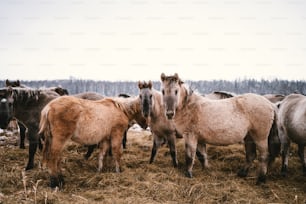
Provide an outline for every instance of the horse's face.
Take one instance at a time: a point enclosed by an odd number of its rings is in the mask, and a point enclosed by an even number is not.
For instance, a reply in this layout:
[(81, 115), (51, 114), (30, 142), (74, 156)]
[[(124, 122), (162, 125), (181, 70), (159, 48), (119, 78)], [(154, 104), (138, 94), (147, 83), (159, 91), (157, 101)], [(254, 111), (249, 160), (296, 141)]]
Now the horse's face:
[(0, 128), (5, 129), (6, 129), (9, 123), (13, 117), (13, 101), (12, 92), (11, 88), (7, 89), (1, 89), (0, 92)]
[(143, 83), (141, 82), (138, 83), (139, 91), (140, 91), (139, 95), (141, 102), (141, 108), (143, 117), (148, 118), (150, 115), (152, 110), (153, 104), (152, 84), (152, 83), (150, 80), (148, 83), (144, 82)]
[(179, 79), (178, 74), (176, 74), (172, 76), (166, 76), (163, 72), (161, 75), (161, 80), (162, 84), (161, 85), (161, 89), (163, 97), (163, 102), (165, 110), (166, 115), (168, 119), (173, 119), (174, 116), (180, 100), (180, 95), (181, 85), (183, 82)]

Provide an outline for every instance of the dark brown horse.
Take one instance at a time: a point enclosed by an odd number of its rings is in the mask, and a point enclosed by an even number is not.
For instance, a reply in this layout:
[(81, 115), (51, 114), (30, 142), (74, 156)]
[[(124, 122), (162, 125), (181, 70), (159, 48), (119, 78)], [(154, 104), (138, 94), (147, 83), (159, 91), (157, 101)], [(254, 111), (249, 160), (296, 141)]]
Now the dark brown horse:
[(45, 140), (45, 144), (43, 150), (43, 164), (46, 164), (51, 176), (50, 180), (52, 188), (62, 186), (64, 182), (60, 167), (61, 159), (61, 154), (67, 141), (71, 139), (76, 142), (81, 144), (88, 145), (99, 144), (100, 149), (98, 171), (101, 171), (103, 167), (103, 160), (110, 146), (115, 159), (116, 172), (120, 172), (120, 161), (122, 153), (122, 135), (127, 128), (131, 120), (137, 120), (142, 117), (139, 97), (123, 98), (107, 98), (96, 101), (85, 100), (70, 96), (62, 96), (52, 101), (42, 110), (41, 114), (40, 129), (39, 133), (44, 134)]
[(187, 88), (177, 74), (170, 76), (162, 74), (161, 79), (162, 84), (161, 87), (163, 96), (164, 108), (167, 118), (174, 120), (177, 131), (183, 134), (185, 140), (186, 156), (187, 176), (192, 177), (192, 169), (197, 146), (202, 145), (206, 143), (214, 145), (228, 145), (238, 143), (245, 139), (246, 157), (246, 163), (238, 175), (243, 176), (247, 176), (249, 168), (256, 156), (256, 148), (258, 149), (259, 157), (259, 167), (257, 183), (265, 182), (268, 164), (270, 155), (270, 161), (273, 161), (276, 155), (269, 154), (269, 137), (279, 137), (272, 129), (277, 129), (276, 124), (276, 113), (273, 104), (263, 97), (256, 94), (246, 94), (222, 100), (215, 100), (207, 99)]
[(282, 143), (282, 167), (281, 171), (282, 175), (286, 175), (288, 170), (289, 150), (291, 141), (298, 145), (298, 154), (302, 163), (303, 173), (305, 177), (306, 175), (306, 128), (306, 96), (299, 94), (293, 94), (286, 96), (280, 105), (278, 114), (279, 116), (278, 124), (279, 132)]
[[(27, 127), (19, 120), (17, 120), (18, 125), (19, 129), (19, 133), (20, 137), (19, 146), (21, 149), (25, 149), (25, 140), (27, 131)], [(8, 87), (15, 87), (31, 89), (31, 88), (23, 84), (18, 80), (14, 81), (11, 81), (7, 79), (5, 83), (5, 86)], [(68, 90), (61, 87), (49, 87), (42, 90), (54, 91), (60, 95), (68, 95)]]
[(41, 111), (46, 104), (60, 95), (55, 92), (48, 90), (44, 90), (24, 88), (17, 88), (8, 87), (0, 89), (0, 95), (2, 103), (0, 109), (0, 128), (6, 128), (10, 120), (14, 117), (24, 124), (24, 126), (28, 128), (29, 150), (29, 157), (27, 165), (26, 170), (32, 169), (34, 166), (34, 158), (37, 148), (40, 143), (38, 133), (40, 114)]

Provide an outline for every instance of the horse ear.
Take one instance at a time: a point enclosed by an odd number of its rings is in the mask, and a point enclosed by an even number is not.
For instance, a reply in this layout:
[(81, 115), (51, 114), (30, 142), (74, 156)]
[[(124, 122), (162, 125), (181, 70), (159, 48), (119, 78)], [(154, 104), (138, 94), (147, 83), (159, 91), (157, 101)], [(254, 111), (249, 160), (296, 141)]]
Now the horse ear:
[(141, 89), (143, 88), (143, 85), (139, 80), (138, 84), (138, 88)]
[(6, 79), (6, 86), (9, 86), (10, 83), (8, 79)]
[(152, 81), (150, 80), (148, 84), (149, 89), (153, 88), (152, 87)]
[(18, 79), (17, 82), (16, 81), (18, 88), (20, 85), (20, 81)]
[(164, 81), (166, 78), (166, 76), (163, 72), (161, 75), (161, 81)]
[(177, 73), (175, 73), (174, 76), (176, 80), (179, 80), (179, 77)]

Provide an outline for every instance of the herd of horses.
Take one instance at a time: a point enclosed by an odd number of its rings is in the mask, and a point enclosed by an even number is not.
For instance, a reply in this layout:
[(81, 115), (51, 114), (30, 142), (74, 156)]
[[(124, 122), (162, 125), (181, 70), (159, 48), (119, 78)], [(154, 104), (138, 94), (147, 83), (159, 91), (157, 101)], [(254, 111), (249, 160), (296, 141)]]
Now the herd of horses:
[(104, 157), (110, 153), (114, 158), (116, 172), (120, 172), (122, 150), (126, 142), (126, 133), (131, 124), (138, 123), (143, 129), (150, 127), (153, 137), (153, 142), (150, 163), (154, 161), (158, 149), (164, 144), (168, 145), (174, 168), (178, 166), (176, 144), (177, 138), (183, 138), (185, 143), (186, 176), (192, 177), (192, 170), (196, 155), (203, 168), (209, 167), (208, 156), (206, 152), (206, 144), (215, 145), (228, 145), (243, 142), (245, 147), (246, 161), (244, 165), (238, 172), (238, 176), (243, 177), (247, 176), (250, 167), (254, 160), (258, 158), (258, 169), (257, 184), (265, 182), (268, 169), (277, 156), (281, 154), (282, 158), (281, 174), (285, 176), (288, 169), (288, 161), (289, 149), (291, 141), (298, 144), (298, 154), (301, 160), (303, 169), (303, 175), (306, 176), (306, 96), (300, 94), (280, 95), (261, 95), (250, 93), (239, 95), (220, 91), (202, 95), (191, 89), (183, 82), (177, 74), (167, 76), (162, 72), (161, 77), (161, 91), (155, 90), (151, 81), (147, 82), (138, 82), (139, 95), (130, 97), (125, 95), (113, 97), (106, 97), (94, 92), (89, 92), (73, 95), (69, 95), (67, 90), (60, 87), (37, 89), (22, 86), (19, 81), (14, 82), (6, 81), (6, 87), (0, 88), (0, 128), (5, 129), (13, 118), (17, 119), (20, 130), (20, 148), (24, 148), (24, 140), (26, 133), (29, 143), (29, 155), (26, 170), (34, 169), (34, 157), (38, 147), (43, 150), (42, 161), (49, 171), (51, 188), (63, 187), (64, 181), (61, 169), (61, 155), (67, 141), (71, 140), (77, 143), (88, 146), (85, 158), (89, 158), (95, 147), (99, 149), (98, 160), (98, 171), (102, 170)]

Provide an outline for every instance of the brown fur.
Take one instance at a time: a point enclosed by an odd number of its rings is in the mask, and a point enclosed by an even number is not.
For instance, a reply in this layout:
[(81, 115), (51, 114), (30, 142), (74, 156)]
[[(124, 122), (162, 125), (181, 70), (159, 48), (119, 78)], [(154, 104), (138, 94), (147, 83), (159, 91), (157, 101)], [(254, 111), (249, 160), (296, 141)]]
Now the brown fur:
[(43, 154), (43, 163), (46, 163), (51, 175), (51, 187), (60, 186), (64, 183), (60, 171), (60, 166), (61, 154), (66, 142), (70, 139), (80, 144), (90, 145), (100, 143), (99, 164), (98, 170), (101, 171), (103, 167), (103, 159), (111, 143), (112, 153), (114, 154), (116, 166), (116, 171), (120, 172), (120, 159), (122, 154), (121, 143), (123, 134), (131, 120), (141, 117), (140, 105), (139, 98), (129, 98), (125, 99), (121, 98), (107, 98), (96, 101), (92, 101), (81, 99), (71, 96), (62, 96), (49, 103), (42, 111), (40, 125), (40, 133), (44, 134), (46, 138), (46, 145), (44, 145)]
[(246, 147), (246, 152), (250, 152), (247, 156), (247, 162), (240, 173), (241, 176), (246, 176), (252, 162), (255, 159), (256, 153), (253, 148), (258, 148), (260, 165), (259, 166), (258, 183), (265, 181), (265, 176), (267, 171), (268, 157), (268, 138), (274, 119), (275, 113), (273, 105), (265, 98), (256, 94), (246, 94), (222, 100), (213, 100), (207, 99), (194, 92), (190, 92), (179, 78), (177, 74), (173, 76), (166, 76), (161, 74), (163, 98), (166, 114), (169, 119), (173, 119), (177, 130), (184, 135), (186, 146), (186, 153), (187, 175), (192, 176), (192, 169), (197, 145), (206, 143), (216, 145), (228, 145), (238, 143), (244, 139)]
[(305, 129), (306, 123), (306, 96), (299, 94), (292, 94), (285, 97), (285, 99), (281, 102), (278, 114), (279, 116), (278, 124), (279, 132), (282, 143), (282, 174), (286, 176), (288, 165), (289, 150), (291, 141), (298, 144), (298, 152), (303, 168), (303, 172), (306, 177), (306, 133)]
[(270, 101), (270, 102), (275, 103), (282, 101), (285, 97), (284, 95), (278, 94), (264, 94), (266, 95), (262, 95)]

